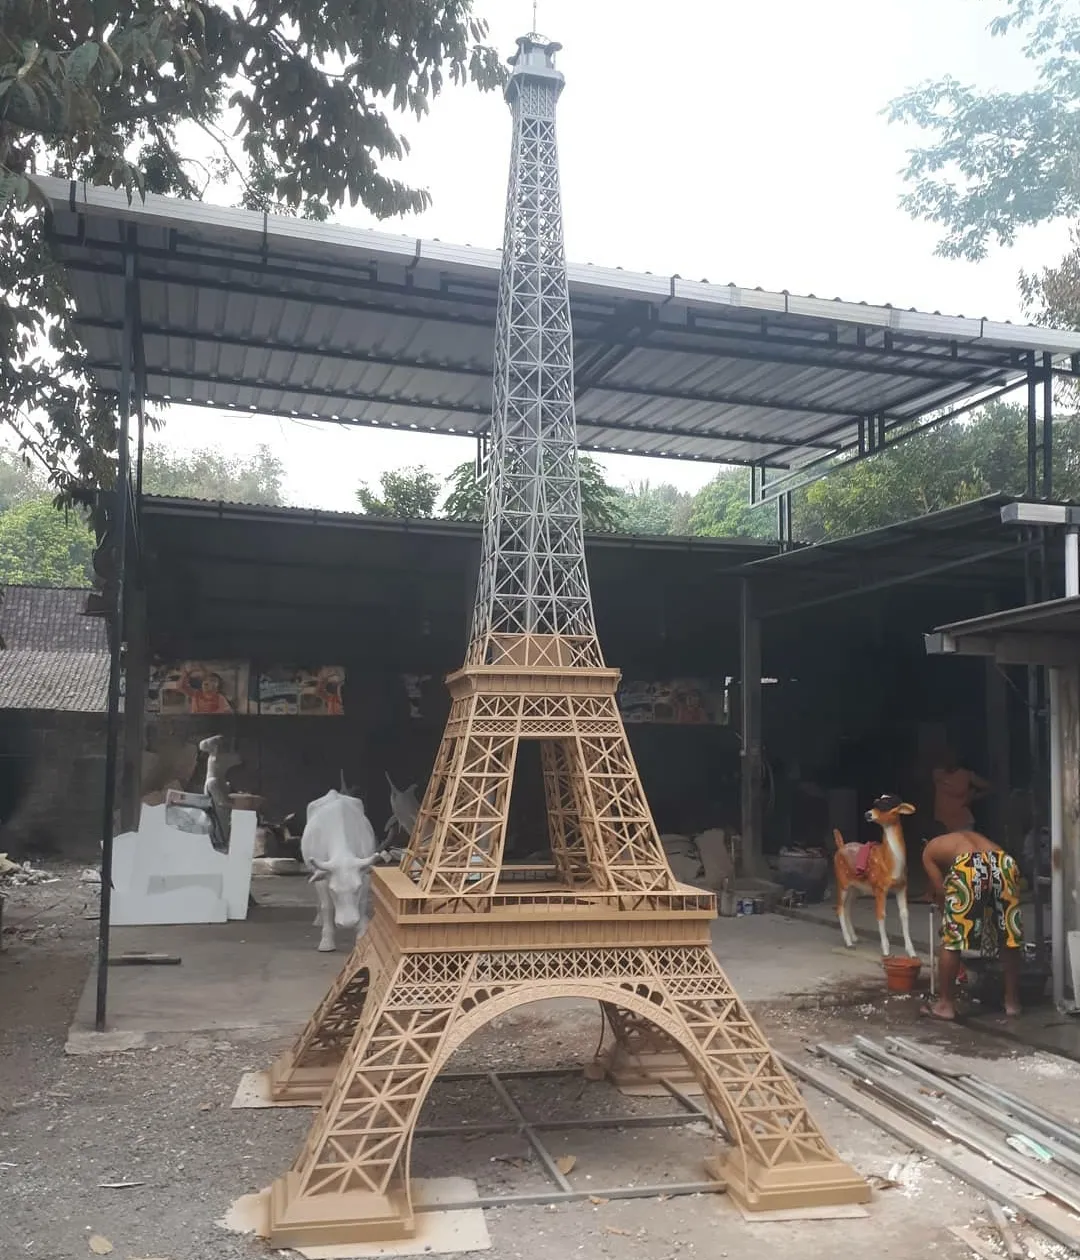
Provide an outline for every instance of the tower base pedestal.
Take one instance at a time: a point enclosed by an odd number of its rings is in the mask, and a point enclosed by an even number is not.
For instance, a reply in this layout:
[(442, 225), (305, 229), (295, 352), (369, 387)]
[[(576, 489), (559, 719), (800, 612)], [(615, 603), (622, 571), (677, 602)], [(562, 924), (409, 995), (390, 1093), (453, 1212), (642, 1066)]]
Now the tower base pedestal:
[(516, 1007), (555, 998), (599, 1001), (616, 1036), (611, 1069), (647, 1083), (654, 1073), (692, 1073), (727, 1132), (733, 1150), (712, 1166), (738, 1203), (750, 1212), (866, 1202), (870, 1188), (829, 1147), (792, 1082), (723, 974), (708, 941), (713, 902), (687, 887), (639, 898), (630, 906), (626, 897), (583, 888), (547, 888), (539, 883), (496, 892), (468, 912), (429, 911), (403, 871), (382, 869), (372, 875), (374, 914), (371, 925), (296, 1045), (273, 1069), (276, 1099), (322, 1096), (311, 1129), (291, 1172), (274, 1183), (269, 1209), (270, 1240), (279, 1248), (409, 1238), (416, 1230), (409, 1186), (412, 1135), (429, 1088), (453, 1052), (486, 1024)]
[(725, 1183), (727, 1192), (738, 1205), (749, 1213), (762, 1213), (786, 1210), (864, 1204), (871, 1200), (871, 1186), (848, 1165), (837, 1159), (825, 1164), (765, 1166), (746, 1158), (737, 1150), (726, 1154), (707, 1157), (704, 1164), (708, 1176)]
[(290, 1048), (273, 1061), (268, 1072), (270, 1100), (276, 1105), (301, 1105), (318, 1106), (337, 1073), (338, 1063), (321, 1066), (298, 1067), (294, 1060), (294, 1048)]
[(297, 1174), (290, 1172), (272, 1184), (269, 1205), (269, 1244), (276, 1249), (393, 1241), (413, 1237), (417, 1231), (408, 1191), (403, 1186), (391, 1187), (386, 1194), (357, 1191), (319, 1195), (304, 1195), (300, 1190)]

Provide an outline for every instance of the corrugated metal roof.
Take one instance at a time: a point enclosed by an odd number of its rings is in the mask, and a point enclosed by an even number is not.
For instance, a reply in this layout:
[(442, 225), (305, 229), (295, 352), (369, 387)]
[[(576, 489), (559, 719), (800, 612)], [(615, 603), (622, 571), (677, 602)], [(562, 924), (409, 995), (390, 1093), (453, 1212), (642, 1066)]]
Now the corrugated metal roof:
[[(755, 580), (759, 593), (759, 611), (766, 616), (777, 616), (801, 608), (827, 604), (839, 598), (857, 597), (919, 580), (931, 580), (991, 591), (999, 582), (1019, 579), (1023, 573), (1022, 553), (1039, 544), (1020, 538), (1021, 530), (1001, 523), (1001, 507), (1017, 500), (1015, 496), (996, 494), (879, 528), (752, 560), (740, 572)], [(1050, 541), (1055, 553), (1060, 544)]]
[(1076, 641), (1080, 660), (1080, 597), (1065, 597), (1017, 608), (1000, 611), (976, 618), (937, 627), (935, 634), (947, 636), (952, 639), (977, 638), (991, 639), (999, 635), (1020, 636), (1062, 636)]
[[(52, 204), (55, 244), (68, 267), (82, 335), (101, 385), (117, 389), (123, 290), (121, 240), (126, 224), (137, 226), (140, 306), (148, 398), (426, 433), (471, 435), (485, 430), (489, 414), (499, 252), (151, 196), (130, 204), (123, 193), (43, 177), (37, 181)], [(981, 398), (1024, 379), (1027, 353), (1080, 354), (1079, 334), (579, 265), (570, 265), (579, 438), (583, 449), (761, 466), (784, 472), (867, 445), (870, 427), (888, 433), (927, 413)]]
[(63, 651), (5, 650), (0, 653), (0, 709), (101, 713), (107, 709), (109, 658), (106, 653)]

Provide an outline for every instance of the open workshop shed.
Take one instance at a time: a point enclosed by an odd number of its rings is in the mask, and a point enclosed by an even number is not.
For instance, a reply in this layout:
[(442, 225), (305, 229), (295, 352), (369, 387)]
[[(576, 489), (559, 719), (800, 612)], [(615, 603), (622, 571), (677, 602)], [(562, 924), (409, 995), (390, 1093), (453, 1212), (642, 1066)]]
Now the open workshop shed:
[[(571, 264), (578, 432), (582, 449), (750, 467), (755, 498), (777, 503), (777, 541), (590, 538), (589, 558), (601, 643), (627, 680), (708, 679), (719, 721), (632, 726), (633, 748), (661, 830), (737, 824), (748, 859), (798, 834), (783, 798), (788, 782), (809, 776), (860, 801), (881, 791), (916, 792), (919, 758), (946, 734), (1002, 788), (1031, 781), (1039, 741), (1008, 737), (1027, 730), (1028, 681), (981, 662), (927, 659), (923, 631), (1053, 595), (1060, 539), (1050, 530), (1002, 526), (1002, 500), (991, 499), (845, 541), (800, 549), (791, 537), (790, 491), (839, 462), (864, 458), (926, 426), (1027, 384), (1029, 499), (1052, 498), (1052, 379), (1077, 372), (1079, 334)], [(236, 780), (285, 812), (336, 781), (339, 767), (376, 801), (386, 769), (401, 783), (424, 780), (447, 712), (440, 677), (461, 662), (479, 549), (477, 529), (442, 522), (400, 523), (287, 509), (155, 500), (140, 494), (145, 404), (176, 402), (250, 413), (254, 443), (262, 415), (475, 438), (482, 449), (488, 423), (499, 253), (156, 197), (130, 203), (124, 194), (43, 178), (55, 246), (67, 269), (80, 327), (98, 382), (119, 395), (126, 493), (117, 498), (127, 701), (122, 732), (113, 685), (113, 753), (124, 766), (121, 799), (128, 819), (137, 808), (146, 695), (152, 660), (244, 659), (256, 675), (267, 664), (341, 665), (346, 674), (344, 714), (333, 722), (252, 714), (227, 719), (245, 762)], [(191, 717), (192, 733), (223, 729), (221, 718)], [(522, 852), (533, 848), (527, 808), (519, 810)], [(402, 676), (425, 680), (412, 706)]]

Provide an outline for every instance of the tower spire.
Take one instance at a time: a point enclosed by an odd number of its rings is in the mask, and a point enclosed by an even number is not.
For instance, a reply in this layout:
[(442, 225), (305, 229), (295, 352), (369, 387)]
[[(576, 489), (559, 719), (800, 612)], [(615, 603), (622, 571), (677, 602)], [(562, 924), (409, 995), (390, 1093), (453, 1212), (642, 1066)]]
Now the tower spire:
[(472, 666), (499, 663), (600, 666), (603, 662), (596, 636), (584, 551), (574, 400), (573, 339), (564, 247), (555, 117), (564, 79), (554, 64), (560, 45), (534, 33), (519, 37), (505, 94), (514, 122), (497, 315), (491, 428), (482, 557), (468, 658)]

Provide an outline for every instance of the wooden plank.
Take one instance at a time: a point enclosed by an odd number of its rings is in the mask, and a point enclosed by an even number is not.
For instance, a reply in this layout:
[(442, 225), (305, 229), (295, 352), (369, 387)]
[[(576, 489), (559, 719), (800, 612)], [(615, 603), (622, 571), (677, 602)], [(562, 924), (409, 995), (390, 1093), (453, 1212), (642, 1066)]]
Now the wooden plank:
[(110, 956), (108, 960), (108, 966), (157, 965), (181, 965), (181, 956), (158, 953), (138, 953), (133, 952)]
[(1030, 1197), (1030, 1190), (1016, 1178), (997, 1168), (984, 1158), (953, 1143), (943, 1143), (940, 1134), (903, 1116), (857, 1090), (853, 1084), (784, 1055), (776, 1055), (788, 1071), (872, 1122), (910, 1148), (925, 1154), (946, 1171), (1024, 1217), (1033, 1225), (1055, 1241), (1072, 1250), (1080, 1250), (1080, 1219), (1045, 1197)]
[(987, 1205), (992, 1219), (1003, 1240), (1009, 1260), (1026, 1260), (1026, 1255), (1018, 1239), (1014, 1229), (998, 1202), (990, 1200)]

